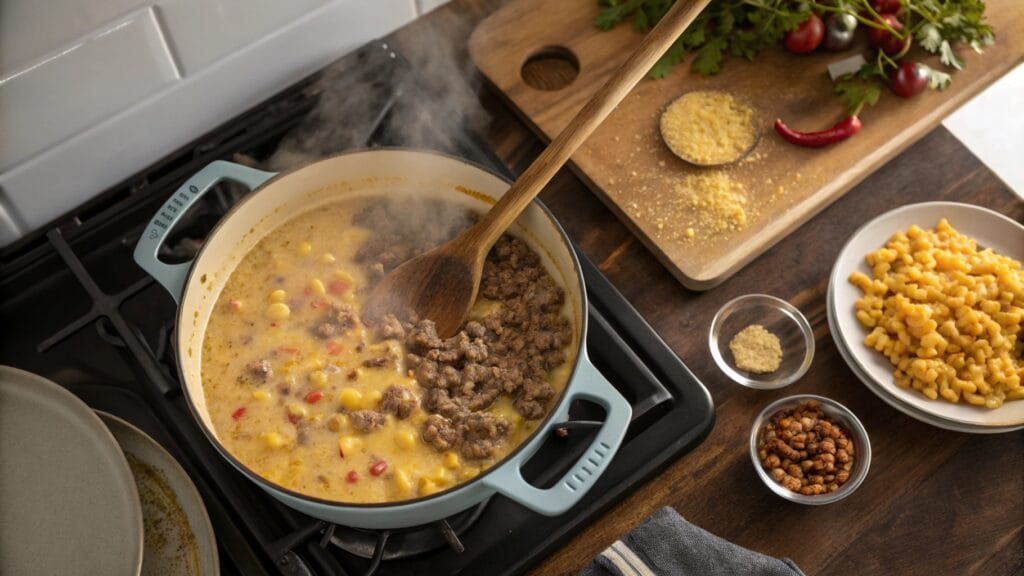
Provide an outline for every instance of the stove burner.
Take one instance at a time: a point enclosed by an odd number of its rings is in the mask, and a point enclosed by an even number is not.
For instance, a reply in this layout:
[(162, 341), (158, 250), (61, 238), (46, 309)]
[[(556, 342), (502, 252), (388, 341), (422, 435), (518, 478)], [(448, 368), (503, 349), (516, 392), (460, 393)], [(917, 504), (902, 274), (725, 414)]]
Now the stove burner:
[(415, 527), (385, 531), (367, 530), (337, 526), (330, 538), (331, 544), (362, 558), (373, 559), (379, 556), (384, 560), (392, 560), (417, 556), (447, 546), (451, 547), (456, 553), (463, 553), (464, 547), (458, 536), (463, 533), (477, 521), (488, 503), (488, 499), (462, 512), (431, 524)]

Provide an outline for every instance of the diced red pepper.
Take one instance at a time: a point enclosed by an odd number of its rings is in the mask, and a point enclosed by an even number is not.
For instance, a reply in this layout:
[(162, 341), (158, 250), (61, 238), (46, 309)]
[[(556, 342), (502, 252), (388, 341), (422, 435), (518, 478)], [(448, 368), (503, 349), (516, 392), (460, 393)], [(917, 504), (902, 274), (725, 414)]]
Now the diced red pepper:
[(328, 292), (334, 295), (341, 295), (345, 293), (349, 288), (349, 284), (347, 282), (340, 280), (334, 280), (329, 283), (328, 288)]
[(290, 423), (294, 424), (298, 422), (301, 418), (301, 417), (295, 414), (289, 413), (287, 417)]
[(293, 355), (297, 354), (301, 351), (298, 348), (289, 346), (281, 346), (278, 350), (285, 353)]
[(315, 390), (310, 392), (305, 396), (305, 400), (307, 403), (314, 404), (318, 402), (323, 396), (323, 392), (319, 390)]
[(337, 355), (341, 353), (344, 349), (342, 344), (336, 341), (328, 341), (326, 344), (328, 354), (333, 355)]
[(387, 469), (388, 465), (385, 460), (379, 460), (370, 467), (369, 470), (370, 474), (374, 476), (379, 476), (384, 473)]
[(242, 406), (235, 410), (230, 416), (236, 421), (237, 421), (244, 415), (246, 411), (246, 407)]
[(270, 326), (274, 328), (278, 327), (278, 323), (276, 322), (272, 322), (271, 321)]
[(347, 483), (354, 483), (358, 482), (359, 478), (359, 473), (354, 470), (352, 470), (347, 473), (346, 478)]
[(310, 306), (315, 309), (324, 308), (328, 306), (328, 302), (322, 298), (318, 298), (311, 301)]

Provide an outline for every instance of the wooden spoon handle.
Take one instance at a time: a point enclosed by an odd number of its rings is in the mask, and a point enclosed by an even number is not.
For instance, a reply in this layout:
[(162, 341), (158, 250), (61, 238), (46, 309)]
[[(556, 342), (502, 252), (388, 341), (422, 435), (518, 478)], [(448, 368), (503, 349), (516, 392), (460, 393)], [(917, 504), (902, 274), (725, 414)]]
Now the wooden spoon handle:
[(677, 0), (653, 29), (643, 39), (636, 51), (630, 56), (558, 135), (469, 233), (474, 237), (474, 247), (480, 250), (479, 257), (484, 257), (494, 243), (567, 161), (582, 143), (627, 95), (708, 4), (711, 0)]

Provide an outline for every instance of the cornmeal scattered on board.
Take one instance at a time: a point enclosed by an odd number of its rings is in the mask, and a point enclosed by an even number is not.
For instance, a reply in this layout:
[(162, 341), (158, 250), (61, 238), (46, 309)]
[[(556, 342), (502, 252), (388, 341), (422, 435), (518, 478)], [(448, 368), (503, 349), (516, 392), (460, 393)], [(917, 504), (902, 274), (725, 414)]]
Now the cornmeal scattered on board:
[(726, 93), (714, 91), (692, 91), (683, 95), (670, 104), (661, 116), (660, 125), (662, 136), (668, 146), (675, 154), (694, 163), (707, 165), (728, 163), (738, 160), (755, 144), (754, 110)]
[[(713, 234), (728, 231), (739, 231), (747, 225), (747, 213), (745, 207), (748, 201), (747, 195), (743, 184), (721, 171), (690, 174), (674, 187), (682, 207), (681, 215), (685, 214), (694, 219), (696, 226), (691, 225), (689, 229), (696, 228), (700, 231)], [(692, 235), (688, 230), (686, 236), (692, 239)]]
[(767, 374), (775, 371), (780, 367), (782, 358), (782, 350), (779, 338), (759, 324), (754, 324), (748, 326), (736, 334), (729, 343), (729, 347), (733, 355), (736, 366), (740, 369), (749, 372), (759, 374)]

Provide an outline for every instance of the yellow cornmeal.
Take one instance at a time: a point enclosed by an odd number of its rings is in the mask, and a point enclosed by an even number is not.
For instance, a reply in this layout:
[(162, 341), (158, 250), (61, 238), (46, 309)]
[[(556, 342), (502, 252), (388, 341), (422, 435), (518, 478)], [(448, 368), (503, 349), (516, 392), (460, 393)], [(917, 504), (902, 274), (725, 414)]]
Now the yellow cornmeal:
[(729, 347), (733, 355), (736, 366), (740, 369), (749, 372), (759, 374), (766, 374), (776, 371), (781, 364), (782, 352), (780, 341), (777, 336), (760, 325), (754, 324), (748, 326), (735, 335), (729, 343)]
[(686, 224), (684, 233), (686, 238), (693, 238), (697, 231), (713, 234), (744, 229), (747, 223), (747, 213), (745, 209), (748, 200), (744, 185), (719, 170), (689, 175), (675, 186), (678, 202), (684, 210), (680, 211), (691, 218), (691, 222), (680, 222)]
[(660, 126), (662, 135), (666, 143), (675, 154), (699, 164), (721, 164), (737, 160), (754, 144), (756, 133), (753, 123), (753, 110), (726, 93), (711, 91), (694, 91), (685, 94), (670, 104), (661, 117)]

